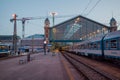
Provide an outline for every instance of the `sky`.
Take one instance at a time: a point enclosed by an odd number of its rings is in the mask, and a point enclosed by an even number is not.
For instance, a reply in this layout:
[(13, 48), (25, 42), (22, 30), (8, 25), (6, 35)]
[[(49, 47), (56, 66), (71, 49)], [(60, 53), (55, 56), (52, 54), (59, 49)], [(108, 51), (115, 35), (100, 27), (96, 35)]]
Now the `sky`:
[[(120, 0), (0, 0), (0, 35), (13, 35), (13, 28), (14, 26), (12, 22), (10, 22), (10, 19), (13, 19), (12, 14), (17, 14), (17, 19), (20, 19), (24, 17), (41, 17), (41, 19), (32, 20), (26, 21), (25, 26), (25, 36), (27, 36), (37, 34), (44, 34), (44, 22), (45, 18), (49, 17), (50, 16), (50, 12), (57, 12), (57, 14), (55, 20), (55, 24), (58, 24), (65, 21), (78, 15), (82, 15), (86, 17), (101, 23), (107, 25), (109, 25), (110, 20), (113, 16), (115, 18), (118, 24), (117, 24), (119, 27), (120, 23)], [(22, 36), (22, 25), (21, 21), (17, 21), (17, 34), (18, 36)], [(52, 27), (52, 18), (49, 18), (51, 25)], [(95, 5), (98, 1), (98, 3), (95, 7)], [(58, 17), (60, 18), (57, 18)]]

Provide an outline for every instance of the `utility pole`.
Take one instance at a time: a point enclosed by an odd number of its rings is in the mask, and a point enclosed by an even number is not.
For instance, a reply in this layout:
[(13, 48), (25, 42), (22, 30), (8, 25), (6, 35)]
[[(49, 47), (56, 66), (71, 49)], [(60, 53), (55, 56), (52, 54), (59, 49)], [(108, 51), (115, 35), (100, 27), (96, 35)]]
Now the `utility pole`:
[(34, 37), (32, 35), (32, 54), (34, 51)]
[(15, 14), (12, 15), (13, 17), (14, 18), (9, 20), (12, 22), (14, 21), (14, 26), (13, 39), (13, 49), (15, 55), (17, 52), (17, 25), (16, 27), (17, 23), (16, 25), (16, 19), (17, 15)]

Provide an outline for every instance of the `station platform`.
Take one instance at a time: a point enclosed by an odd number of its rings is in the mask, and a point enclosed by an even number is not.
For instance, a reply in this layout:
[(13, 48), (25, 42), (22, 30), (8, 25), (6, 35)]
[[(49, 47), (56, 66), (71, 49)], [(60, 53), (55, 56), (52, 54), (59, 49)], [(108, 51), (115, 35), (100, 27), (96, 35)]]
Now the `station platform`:
[(55, 53), (55, 55), (52, 54), (52, 52), (47, 53), (45, 56), (43, 52), (41, 53), (39, 53), (31, 55), (31, 57), (34, 57), (34, 59), (28, 62), (23, 64), (19, 64), (19, 60), (25, 60), (27, 56), (25, 56), (9, 59), (0, 61), (0, 80), (74, 80), (72, 75), (68, 67), (68, 65), (66, 65), (66, 63), (63, 57), (60, 52)]

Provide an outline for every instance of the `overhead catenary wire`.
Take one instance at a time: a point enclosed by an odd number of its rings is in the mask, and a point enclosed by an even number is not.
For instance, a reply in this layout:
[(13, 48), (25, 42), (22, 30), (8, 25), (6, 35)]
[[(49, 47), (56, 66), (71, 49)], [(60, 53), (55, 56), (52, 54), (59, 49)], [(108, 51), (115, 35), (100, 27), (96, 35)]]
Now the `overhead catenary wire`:
[(92, 1), (93, 0), (89, 0), (89, 1), (85, 8), (81, 14), (82, 16), (83, 14), (86, 10), (87, 10), (89, 6)]
[(98, 0), (96, 3), (90, 10), (86, 15), (87, 17), (89, 15), (98, 4), (101, 0)]

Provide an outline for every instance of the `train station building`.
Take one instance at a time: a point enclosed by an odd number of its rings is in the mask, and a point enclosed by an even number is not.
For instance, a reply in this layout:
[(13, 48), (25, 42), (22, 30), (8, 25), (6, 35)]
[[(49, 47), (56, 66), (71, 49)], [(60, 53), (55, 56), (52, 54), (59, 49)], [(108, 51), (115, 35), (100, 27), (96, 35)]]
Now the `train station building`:
[(90, 39), (94, 37), (99, 36), (105, 34), (109, 32), (116, 31), (117, 29), (116, 23), (117, 25), (117, 23), (115, 19), (113, 17), (110, 21), (110, 26), (105, 25), (98, 22), (85, 17), (80, 15), (77, 16), (61, 23), (52, 27), (50, 27), (49, 36), (52, 36), (48, 38), (50, 39), (48, 40), (53, 41), (60, 41), (62, 42), (63, 40), (66, 41), (70, 40), (75, 41)]

